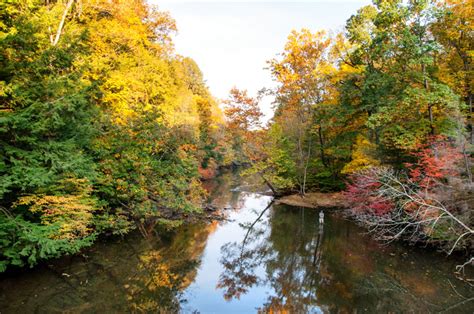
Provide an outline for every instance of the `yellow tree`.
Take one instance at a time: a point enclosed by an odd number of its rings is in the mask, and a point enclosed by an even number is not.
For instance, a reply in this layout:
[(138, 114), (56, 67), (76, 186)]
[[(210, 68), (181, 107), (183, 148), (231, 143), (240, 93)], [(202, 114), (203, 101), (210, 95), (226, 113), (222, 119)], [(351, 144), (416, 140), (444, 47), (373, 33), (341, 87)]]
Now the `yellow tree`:
[(439, 10), (437, 13), (438, 17), (437, 21), (432, 25), (431, 29), (436, 38), (444, 47), (438, 58), (439, 75), (440, 79), (452, 88), (457, 94), (462, 95), (469, 110), (468, 119), (468, 127), (470, 130), (470, 141), (474, 144), (473, 111), (473, 97), (474, 75), (472, 66), (472, 62), (474, 50), (474, 0), (445, 0), (438, 2)]
[(277, 108), (274, 119), (277, 124), (281, 125), (283, 133), (290, 138), (291, 142), (296, 143), (293, 150), (290, 154), (296, 161), (296, 179), (301, 195), (305, 194), (308, 176), (308, 172), (314, 152), (314, 146), (319, 147), (319, 160), (326, 169), (330, 166), (325, 152), (326, 136), (325, 116), (329, 102), (332, 96), (330, 92), (331, 87), (330, 76), (335, 70), (334, 64), (331, 60), (330, 48), (331, 40), (324, 31), (313, 33), (305, 28), (299, 32), (292, 31), (285, 46), (283, 51), (278, 58), (273, 59), (268, 62), (273, 78), (278, 84), (275, 92)]

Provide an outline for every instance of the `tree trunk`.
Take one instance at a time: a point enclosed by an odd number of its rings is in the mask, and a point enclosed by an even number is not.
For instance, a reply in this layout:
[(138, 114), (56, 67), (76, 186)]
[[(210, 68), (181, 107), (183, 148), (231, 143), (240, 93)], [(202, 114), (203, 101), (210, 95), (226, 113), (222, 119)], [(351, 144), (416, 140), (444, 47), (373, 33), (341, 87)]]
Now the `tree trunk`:
[(311, 156), (311, 145), (312, 147), (311, 135), (310, 138), (308, 148), (308, 154), (306, 160), (303, 177), (303, 181), (302, 194), (304, 196), (306, 191), (306, 187), (307, 173)]
[(322, 133), (322, 128), (320, 125), (318, 128), (318, 134), (320, 146), (321, 160), (323, 164), (327, 169), (328, 167), (328, 165), (326, 157), (324, 151), (324, 139)]
[(279, 193), (278, 192), (273, 186), (265, 177), (262, 173), (259, 173), (260, 176), (264, 182), (270, 189), (274, 195), (275, 196), (279, 196)]
[(464, 70), (466, 74), (465, 81), (465, 87), (467, 95), (466, 96), (466, 104), (468, 105), (469, 109), (469, 114), (467, 124), (468, 128), (470, 132), (470, 143), (474, 145), (474, 128), (473, 121), (474, 117), (473, 114), (474, 110), (473, 105), (473, 96), (471, 90), (470, 82), (468, 72), (469, 74), (470, 66), (469, 61), (467, 57), (463, 53), (462, 57)]
[(52, 45), (55, 46), (58, 44), (60, 38), (64, 25), (65, 21), (71, 7), (74, 2), (74, 0), (68, 0), (68, 1), (65, 8), (60, 22), (57, 30), (56, 35), (53, 41), (52, 40)]
[(430, 133), (431, 135), (435, 135), (434, 125), (433, 122), (433, 118), (432, 105), (429, 105), (428, 108), (430, 124)]
[[(433, 117), (432, 104), (428, 104), (428, 109), (430, 125), (430, 133), (431, 135), (435, 135), (434, 124)], [(423, 82), (425, 90), (428, 92), (429, 88), (428, 81), (426, 78), (426, 67), (423, 63), (422, 65), (423, 81)]]
[(469, 126), (470, 130), (470, 143), (473, 144), (474, 144), (474, 131), (473, 118), (474, 120), (473, 111), (474, 111), (473, 104), (473, 96), (471, 92), (469, 90), (468, 95), (468, 99), (467, 103), (469, 107), (468, 128)]

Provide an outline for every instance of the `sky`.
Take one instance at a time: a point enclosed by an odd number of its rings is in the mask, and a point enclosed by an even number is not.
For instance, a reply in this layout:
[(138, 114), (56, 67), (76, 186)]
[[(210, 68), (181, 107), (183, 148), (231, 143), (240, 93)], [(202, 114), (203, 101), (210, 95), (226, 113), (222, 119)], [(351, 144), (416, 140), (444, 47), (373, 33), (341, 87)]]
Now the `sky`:
[[(221, 100), (227, 98), (230, 89), (235, 86), (240, 89), (247, 89), (251, 95), (255, 95), (258, 90), (264, 87), (270, 88), (274, 86), (269, 71), (265, 69), (267, 60), (274, 58), (283, 50), (287, 38), (291, 30), (305, 28), (315, 31), (323, 29), (334, 32), (341, 31), (347, 19), (361, 7), (370, 3), (370, 0), (330, 0), (322, 1), (314, 0), (298, 1), (266, 0), (254, 1), (216, 0), (212, 1), (194, 0), (149, 0), (162, 10), (168, 11), (176, 21), (179, 33), (174, 38), (176, 53), (194, 59), (198, 64), (213, 95)], [(261, 106), (267, 118), (271, 116), (271, 100), (265, 99)]]

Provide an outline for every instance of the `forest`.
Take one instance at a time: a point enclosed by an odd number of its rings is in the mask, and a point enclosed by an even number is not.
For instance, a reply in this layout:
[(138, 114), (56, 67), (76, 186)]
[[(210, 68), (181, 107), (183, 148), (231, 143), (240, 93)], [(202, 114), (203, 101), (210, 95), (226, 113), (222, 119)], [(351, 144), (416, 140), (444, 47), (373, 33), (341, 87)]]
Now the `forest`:
[[(178, 27), (170, 14), (143, 0), (0, 0), (0, 272), (79, 252), (104, 237), (123, 236), (136, 228), (145, 236), (157, 228), (170, 231), (204, 215), (207, 193), (201, 182), (215, 177), (221, 169), (241, 167), (247, 175), (257, 175), (276, 197), (295, 193), (303, 196), (312, 191), (341, 193), (352, 205), (346, 211), (350, 217), (370, 230), (373, 236), (384, 241), (402, 240), (425, 244), (451, 253), (458, 252), (467, 256), (459, 271), (473, 263), (474, 233), (472, 165), (474, 137), (472, 88), (474, 81), (472, 65), (474, 38), (472, 0), (377, 0), (353, 13), (342, 32), (295, 30), (290, 33), (285, 46), (267, 61), (267, 69), (276, 87), (263, 87), (256, 97), (237, 87), (231, 90), (227, 99), (221, 100), (212, 95), (197, 62), (174, 51), (173, 37)], [(260, 104), (263, 97), (273, 97), (274, 117), (264, 124)]]

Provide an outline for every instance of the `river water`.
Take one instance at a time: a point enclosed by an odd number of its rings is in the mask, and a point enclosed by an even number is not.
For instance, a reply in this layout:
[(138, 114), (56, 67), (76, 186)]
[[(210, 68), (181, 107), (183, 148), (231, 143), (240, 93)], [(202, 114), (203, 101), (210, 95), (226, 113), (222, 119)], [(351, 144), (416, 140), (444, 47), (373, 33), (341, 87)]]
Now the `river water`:
[(219, 222), (200, 222), (181, 227), (176, 230), (145, 238), (136, 232), (124, 238), (100, 242), (82, 254), (43, 264), (33, 269), (0, 277), (0, 313), (169, 313), (224, 313), (287, 312), (291, 313), (364, 312), (374, 313), (399, 312), (431, 312), (474, 313), (474, 289), (454, 276), (455, 265), (463, 259), (447, 258), (443, 254), (397, 244), (383, 245), (371, 239), (360, 227), (327, 210), (323, 224), (318, 223), (319, 211), (280, 205), (271, 206), (271, 198), (260, 193), (253, 182), (244, 180), (234, 173), (227, 173), (206, 183), (213, 205), (225, 209), (228, 220)]

